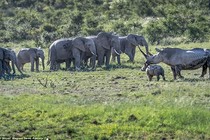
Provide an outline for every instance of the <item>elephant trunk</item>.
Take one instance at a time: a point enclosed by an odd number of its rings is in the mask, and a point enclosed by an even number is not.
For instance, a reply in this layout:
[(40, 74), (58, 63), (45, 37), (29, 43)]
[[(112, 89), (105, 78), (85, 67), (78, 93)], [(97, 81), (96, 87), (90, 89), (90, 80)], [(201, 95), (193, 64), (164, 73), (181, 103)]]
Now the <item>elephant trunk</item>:
[(146, 51), (147, 56), (149, 54), (148, 45), (146, 42), (145, 45), (144, 44)]
[(17, 65), (17, 60), (15, 59), (13, 60), (12, 61), (12, 67), (14, 75), (15, 73), (15, 69), (14, 65), (15, 65), (19, 72), (23, 75), (22, 71), (20, 69), (18, 63)]

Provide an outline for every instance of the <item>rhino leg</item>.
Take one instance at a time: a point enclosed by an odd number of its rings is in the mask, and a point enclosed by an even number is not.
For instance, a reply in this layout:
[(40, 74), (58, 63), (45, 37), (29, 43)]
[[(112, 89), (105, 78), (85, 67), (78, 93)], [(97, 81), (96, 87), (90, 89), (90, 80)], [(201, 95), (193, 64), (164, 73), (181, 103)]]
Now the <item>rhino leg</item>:
[(152, 81), (152, 77), (154, 77), (152, 75), (148, 75), (149, 82), (150, 81)]
[(164, 72), (162, 75), (163, 80), (165, 81), (166, 80), (165, 77)]
[(175, 69), (176, 68), (172, 67), (171, 68), (173, 75), (175, 81), (176, 79), (176, 74)]
[(202, 73), (200, 77), (203, 78), (204, 76), (207, 72), (207, 64), (204, 64), (202, 68)]
[(179, 78), (184, 78), (181, 74), (181, 66), (179, 65), (177, 66), (175, 66), (175, 71), (177, 76), (178, 74)]
[(160, 79), (160, 75), (158, 73), (157, 77), (157, 81), (161, 80)]

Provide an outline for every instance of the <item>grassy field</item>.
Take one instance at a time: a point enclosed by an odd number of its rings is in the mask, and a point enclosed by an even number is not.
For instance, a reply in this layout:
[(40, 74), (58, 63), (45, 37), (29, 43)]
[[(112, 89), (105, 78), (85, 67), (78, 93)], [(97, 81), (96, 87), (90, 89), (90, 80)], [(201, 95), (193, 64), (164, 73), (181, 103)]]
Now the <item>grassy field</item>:
[[(125, 62), (129, 59), (123, 53), (122, 58), (123, 62), (122, 66), (117, 66), (114, 62), (110, 69), (99, 68), (95, 71), (83, 72), (71, 72), (67, 71), (49, 72), (49, 65), (46, 70), (36, 73), (29, 72), (29, 65), (26, 65), (25, 78), (16, 77), (12, 80), (7, 81), (0, 79), (0, 139), (13, 137), (20, 138), (28, 138), (32, 137), (36, 138), (67, 139), (128, 139), (210, 139), (210, 81), (207, 75), (202, 79), (200, 79), (201, 69), (190, 71), (182, 71), (184, 78), (173, 81), (172, 74), (170, 68), (164, 64), (160, 64), (165, 69), (166, 77), (166, 82), (161, 79), (158, 83), (154, 77), (152, 82), (149, 82), (145, 73), (139, 70), (143, 64), (144, 59), (138, 50), (135, 64)], [(176, 47), (186, 48), (201, 47), (210, 48), (210, 43), (182, 44)], [(154, 46), (150, 47), (151, 52), (155, 53)]]

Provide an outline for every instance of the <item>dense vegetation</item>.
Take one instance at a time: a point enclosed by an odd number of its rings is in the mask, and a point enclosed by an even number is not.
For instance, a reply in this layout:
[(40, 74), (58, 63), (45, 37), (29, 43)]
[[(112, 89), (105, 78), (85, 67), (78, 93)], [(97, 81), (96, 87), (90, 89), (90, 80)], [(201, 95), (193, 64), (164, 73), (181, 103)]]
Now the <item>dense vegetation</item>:
[(100, 31), (113, 31), (120, 35), (125, 35), (129, 33), (135, 33), (144, 35), (150, 43), (165, 43), (165, 44), (196, 41), (205, 41), (209, 39), (210, 29), (210, 4), (209, 0), (155, 0), (157, 1), (149, 0), (87, 0), (83, 1), (77, 0), (29, 0), (20, 0), (16, 1), (10, 0), (2, 0), (0, 3), (0, 23), (0, 43), (17, 42), (22, 42), (27, 40), (31, 40), (37, 45), (47, 47), (50, 43), (56, 39), (64, 37), (69, 37), (81, 35), (95, 35)]

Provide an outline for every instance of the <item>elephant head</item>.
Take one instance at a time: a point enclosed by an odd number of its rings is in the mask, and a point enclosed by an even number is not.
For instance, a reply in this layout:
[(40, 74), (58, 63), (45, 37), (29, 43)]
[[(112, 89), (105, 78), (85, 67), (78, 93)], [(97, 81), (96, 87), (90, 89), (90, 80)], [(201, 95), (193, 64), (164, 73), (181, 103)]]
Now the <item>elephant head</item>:
[(15, 72), (15, 65), (17, 67), (18, 71), (22, 74), (23, 74), (19, 67), (18, 68), (17, 62), (16, 53), (12, 50), (10, 49), (0, 48), (0, 51), (3, 51), (3, 55), (4, 53), (3, 57), (0, 57), (4, 59), (3, 60), (7, 62), (11, 61), (12, 65), (13, 74), (15, 74), (16, 70)]
[(41, 48), (30, 48), (29, 51), (29, 55), (33, 57), (34, 59), (38, 59), (41, 58), (42, 62), (43, 71), (45, 69), (44, 60), (45, 59), (44, 52)]
[(120, 55), (121, 53), (120, 45), (120, 41), (118, 36), (114, 35), (111, 33), (104, 32), (100, 32), (97, 36), (97, 41), (98, 43), (96, 44), (100, 44), (103, 48), (110, 50), (111, 50), (112, 47), (113, 49), (117, 55)]
[(131, 44), (135, 46), (140, 46), (138, 45), (142, 46), (146, 46), (145, 47), (147, 55), (149, 53), (148, 50), (148, 44), (143, 36), (141, 36), (133, 34), (129, 34), (127, 37), (127, 39)]
[(83, 52), (89, 52), (87, 51), (91, 52), (91, 54), (96, 56), (96, 49), (94, 41), (92, 39), (81, 37), (76, 37), (72, 42), (73, 46), (77, 48)]

